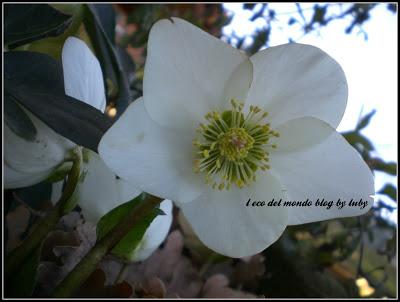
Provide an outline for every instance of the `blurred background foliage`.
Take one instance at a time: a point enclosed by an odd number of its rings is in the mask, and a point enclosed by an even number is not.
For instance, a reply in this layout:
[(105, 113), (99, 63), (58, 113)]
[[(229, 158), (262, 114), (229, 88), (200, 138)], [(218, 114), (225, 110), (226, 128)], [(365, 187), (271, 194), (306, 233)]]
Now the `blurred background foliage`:
[[(149, 259), (139, 264), (124, 264), (116, 258), (106, 258), (77, 295), (84, 297), (100, 296), (107, 297), (302, 297), (397, 297), (396, 279), (397, 275), (397, 224), (383, 217), (382, 211), (392, 211), (397, 208), (386, 203), (378, 198), (373, 209), (366, 215), (359, 217), (340, 219), (289, 227), (278, 241), (263, 252), (247, 259), (230, 259), (214, 253), (200, 243), (177, 208), (171, 233), (163, 247)], [(107, 113), (114, 121), (131, 102), (142, 94), (143, 69), (146, 56), (146, 45), (150, 28), (157, 20), (174, 16), (183, 18), (217, 37), (222, 37), (222, 27), (229, 24), (231, 19), (221, 4), (59, 4), (51, 6), (59, 13), (32, 12), (9, 10), (5, 12), (5, 32), (9, 33), (32, 30), (29, 36), (5, 35), (5, 45), (10, 50), (27, 50), (45, 53), (59, 60), (63, 43), (68, 36), (75, 35), (86, 41), (101, 62), (107, 93)], [(33, 222), (51, 207), (51, 185), (45, 182), (28, 188), (4, 191), (6, 251), (11, 250), (23, 240)], [(52, 285), (49, 280), (71, 268), (71, 259), (88, 250), (87, 230), (78, 232), (78, 237), (67, 235), (83, 226), (77, 217), (78, 207), (59, 227), (58, 233), (52, 237), (41, 257), (42, 267), (34, 296), (46, 295)], [(343, 34), (352, 35), (357, 31), (367, 37), (362, 25), (372, 17), (371, 12), (379, 5), (386, 6), (388, 14), (397, 14), (397, 6), (393, 4), (349, 4), (340, 15), (329, 14), (328, 6), (337, 4), (315, 4), (310, 18), (306, 18), (301, 4), (297, 4), (286, 26), (300, 23), (305, 35), (322, 27), (330, 26), (335, 20), (347, 18), (348, 24), (343, 29)], [(373, 121), (374, 111), (363, 116), (354, 130), (342, 134), (361, 155), (372, 170), (381, 172), (397, 177), (397, 164), (375, 156), (374, 143), (360, 132)], [(243, 4), (243, 9), (251, 11), (251, 22), (261, 17), (266, 19), (268, 25), (261, 30), (247, 33), (253, 43), (244, 43), (246, 37), (226, 36), (227, 42), (251, 55), (268, 45), (271, 32), (276, 30), (273, 21), (277, 13), (267, 5)], [(388, 183), (378, 193), (397, 202), (397, 187)], [(29, 19), (31, 23), (23, 22), (22, 18)], [(121, 279), (121, 271), (125, 271), (125, 277)]]

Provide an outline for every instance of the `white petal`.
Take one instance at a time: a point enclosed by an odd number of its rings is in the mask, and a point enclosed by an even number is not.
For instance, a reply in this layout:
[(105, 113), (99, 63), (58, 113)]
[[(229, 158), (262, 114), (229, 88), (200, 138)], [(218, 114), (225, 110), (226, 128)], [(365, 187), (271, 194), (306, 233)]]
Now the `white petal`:
[(255, 254), (263, 250), (276, 241), (284, 230), (287, 224), (287, 209), (282, 207), (271, 207), (265, 206), (259, 207), (245, 206), (249, 199), (252, 201), (263, 201), (267, 202), (273, 199), (277, 200), (285, 198), (285, 193), (277, 179), (269, 172), (260, 175), (256, 183), (247, 188), (240, 189), (232, 188), (228, 191), (209, 190), (194, 201), (189, 203), (178, 204), (196, 234), (203, 243), (211, 249), (221, 254), (231, 257), (243, 257)]
[(97, 223), (100, 218), (114, 208), (133, 199), (141, 193), (139, 189), (121, 179), (117, 179), (116, 175), (109, 169), (97, 154), (89, 150), (85, 150), (88, 155), (88, 163), (83, 162), (82, 170), (85, 174), (84, 178), (78, 185), (76, 191), (76, 195), (78, 199), (79, 206), (82, 208), (82, 212), (86, 220)]
[(131, 257), (132, 261), (140, 261), (144, 260), (150, 256), (158, 247), (165, 239), (168, 233), (172, 223), (172, 202), (169, 200), (164, 200), (160, 205), (160, 209), (167, 215), (160, 215), (155, 218), (152, 222), (149, 227), (146, 231), (141, 241)]
[[(366, 213), (372, 206), (373, 200), (370, 196), (374, 194), (374, 182), (372, 172), (355, 149), (338, 133), (325, 122), (312, 118), (304, 118), (291, 121), (277, 130), (282, 133), (280, 138), (286, 149), (280, 152), (279, 145), (275, 152), (271, 154), (271, 166), (274, 172), (278, 175), (281, 182), (287, 191), (289, 200), (297, 200), (302, 201), (308, 199), (314, 203), (312, 207), (290, 207), (289, 224), (299, 224), (341, 217), (357, 216)], [(333, 205), (330, 209), (314, 206), (317, 199), (333, 200)], [(360, 197), (369, 204), (364, 208), (347, 206), (350, 200), (360, 201)], [(347, 201), (347, 205), (339, 210), (336, 204), (339, 198)], [(298, 144), (302, 139), (311, 144), (308, 148), (302, 143)]]
[(99, 62), (85, 43), (79, 39), (74, 37), (69, 37), (64, 44), (62, 54), (62, 62), (63, 66), (65, 90), (66, 94), (90, 105), (104, 112), (106, 104), (105, 93), (102, 71)]
[(253, 82), (248, 95), (247, 104), (252, 105), (258, 105), (270, 113), (270, 121), (273, 126), (277, 126), (291, 119), (309, 116), (318, 118), (328, 123), (333, 127), (337, 127), (344, 113), (347, 101), (347, 84), (345, 75), (339, 64), (327, 54), (314, 46), (292, 43), (268, 48), (255, 54), (250, 58), (253, 63), (254, 69)]
[(326, 125), (326, 123), (318, 119), (311, 117), (304, 117), (292, 120), (291, 120), (274, 129), (279, 133), (279, 138), (274, 138), (274, 143), (278, 144), (276, 150), (270, 149), (274, 153), (281, 154), (289, 152), (297, 151), (309, 148), (314, 145), (321, 143), (331, 135), (334, 130), (330, 127)]
[(178, 17), (171, 20), (164, 19), (157, 22), (152, 28), (149, 35), (148, 48), (144, 74), (143, 91), (145, 106), (153, 120), (162, 125), (175, 129), (179, 129), (183, 131), (190, 131), (195, 128), (208, 111), (222, 109), (225, 102), (224, 93), (224, 88), (232, 73), (247, 58), (245, 54)]
[(25, 110), (25, 111), (31, 119), (37, 130), (37, 134), (34, 141), (29, 141), (22, 138), (17, 135), (5, 124), (4, 127), (4, 147), (5, 151), (4, 156), (4, 161), (12, 168), (17, 171), (31, 174), (36, 173), (42, 173), (51, 169), (62, 163), (68, 150), (74, 147), (73, 143), (58, 134), (42, 122), (32, 114)]
[(232, 73), (225, 85), (224, 93), (225, 97), (225, 102), (228, 107), (231, 99), (239, 100), (239, 101), (244, 103), (246, 99), (247, 95), (252, 83), (253, 75), (253, 67), (252, 63), (250, 59), (246, 59), (239, 65), (237, 67)]
[(33, 173), (26, 173), (17, 171), (12, 168), (6, 163), (4, 165), (4, 189), (27, 187), (38, 183), (42, 181), (48, 177), (53, 170), (46, 170), (41, 172)]
[(203, 179), (192, 171), (192, 137), (166, 130), (154, 122), (147, 113), (141, 98), (130, 105), (122, 115), (106, 133), (101, 140), (98, 149), (100, 155), (107, 165), (120, 177), (136, 185), (142, 190), (156, 196), (180, 202), (190, 201), (199, 196), (204, 188)]

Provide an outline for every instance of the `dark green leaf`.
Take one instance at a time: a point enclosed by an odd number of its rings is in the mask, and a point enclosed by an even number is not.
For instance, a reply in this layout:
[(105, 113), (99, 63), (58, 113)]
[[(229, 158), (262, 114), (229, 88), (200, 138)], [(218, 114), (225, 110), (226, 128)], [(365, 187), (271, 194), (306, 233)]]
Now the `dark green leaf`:
[(112, 229), (136, 206), (143, 200), (143, 194), (138, 196), (138, 197), (115, 208), (102, 217), (98, 223), (96, 231), (97, 233), (97, 240), (100, 240)]
[(18, 297), (20, 298), (31, 297), (36, 285), (37, 281), (37, 269), (39, 264), (41, 252), (41, 244), (22, 264), (19, 271), (8, 280), (6, 284), (6, 295), (9, 297)]
[(93, 4), (92, 6), (106, 34), (110, 42), (114, 45), (115, 43), (115, 37), (116, 17), (115, 12), (113, 8), (112, 4)]
[(396, 4), (391, 3), (387, 5), (387, 9), (393, 13), (395, 14), (397, 12), (397, 8)]
[(386, 195), (392, 199), (394, 201), (396, 201), (397, 191), (396, 187), (391, 184), (386, 184), (378, 193), (378, 194), (382, 194)]
[(370, 160), (370, 166), (375, 170), (384, 172), (391, 175), (397, 175), (397, 164), (394, 162), (386, 162), (381, 159), (377, 158), (375, 158)]
[(252, 10), (255, 6), (256, 4), (245, 3), (244, 5), (243, 3), (243, 9), (250, 10)]
[(95, 50), (96, 54), (100, 61), (105, 78), (107, 90), (108, 100), (111, 100), (116, 104), (117, 112), (118, 117), (126, 108), (131, 100), (131, 94), (128, 81), (125, 76), (122, 66), (112, 42), (111, 42), (101, 24), (100, 18), (99, 18), (93, 5), (87, 5), (85, 15), (84, 24), (91, 38), (92, 43)]
[[(156, 216), (165, 214), (160, 208), (155, 208), (129, 231), (127, 235), (113, 248), (112, 253), (113, 254), (127, 261), (132, 261), (132, 254), (140, 242), (147, 229)], [(100, 240), (131, 212), (138, 204), (144, 200), (145, 196), (146, 195), (142, 194), (140, 196), (115, 208), (101, 218), (97, 225), (97, 240)]]
[(43, 54), (25, 51), (21, 52), (7, 52), (4, 56), (5, 61), (4, 68), (4, 80), (6, 92), (13, 96), (17, 101), (59, 134), (73, 141), (78, 144), (97, 152), (97, 147), (101, 138), (111, 125), (111, 121), (102, 112), (91, 106), (74, 98), (65, 95), (62, 67), (60, 63), (48, 56)]
[(4, 43), (12, 48), (29, 43), (33, 41), (49, 37), (53, 37), (62, 34), (70, 24), (72, 19), (70, 15), (66, 15), (46, 4), (4, 4)]
[(298, 22), (295, 18), (291, 17), (288, 22), (288, 25), (292, 25)]
[(35, 127), (30, 118), (16, 102), (16, 100), (10, 94), (6, 92), (4, 100), (4, 114), (5, 112), (4, 121), (12, 131), (19, 136), (29, 141), (34, 141), (37, 132)]
[(315, 5), (314, 8), (314, 14), (311, 22), (314, 23), (319, 23), (323, 25), (326, 24), (325, 17), (325, 15), (327, 11), (328, 5), (323, 6)]
[(271, 30), (268, 26), (268, 28), (263, 29), (256, 32), (256, 33), (253, 37), (254, 41), (249, 50), (248, 50), (250, 54), (253, 54), (259, 51), (262, 47), (266, 45), (269, 39)]
[(391, 212), (397, 209), (397, 207), (391, 206), (380, 200), (379, 200), (377, 204), (377, 208), (380, 209), (385, 209)]
[(126, 261), (134, 261), (134, 255), (133, 253), (138, 246), (142, 239), (147, 229), (155, 218), (159, 215), (164, 215), (164, 212), (158, 208), (156, 208), (151, 211), (151, 213), (142, 219), (139, 224), (136, 224), (132, 230), (128, 232), (128, 234), (113, 248), (111, 252), (116, 256)]
[(374, 148), (371, 142), (363, 135), (359, 133), (354, 131), (352, 131), (343, 133), (342, 134), (345, 138), (352, 146), (357, 147), (357, 145), (361, 145), (362, 146), (364, 150), (370, 151), (374, 150)]
[(363, 117), (360, 121), (356, 127), (356, 131), (362, 130), (364, 128), (369, 124), (371, 119), (374, 115), (376, 112), (376, 110), (372, 110), (372, 111)]
[(117, 76), (117, 67), (113, 62), (112, 56), (113, 56), (111, 43), (108, 39), (95, 12), (94, 8), (92, 6), (86, 5), (84, 15), (84, 24), (87, 31), (89, 35), (97, 57), (101, 63), (101, 67), (103, 72), (106, 90), (107, 90), (107, 95), (108, 97), (116, 95), (118, 91)]

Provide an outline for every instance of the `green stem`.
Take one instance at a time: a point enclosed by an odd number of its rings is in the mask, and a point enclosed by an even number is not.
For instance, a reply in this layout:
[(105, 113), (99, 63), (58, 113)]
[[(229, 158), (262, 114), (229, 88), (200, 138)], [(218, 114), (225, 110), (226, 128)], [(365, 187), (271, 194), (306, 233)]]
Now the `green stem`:
[(74, 192), (79, 179), (81, 161), (82, 159), (80, 149), (79, 152), (74, 151), (73, 165), (68, 175), (68, 179), (62, 195), (56, 205), (45, 217), (38, 221), (32, 229), (32, 231), (20, 246), (10, 253), (5, 262), (5, 273), (7, 278), (17, 272), (26, 258), (40, 245), (47, 235), (54, 227), (62, 216), (65, 214), (64, 207)]
[(153, 196), (149, 196), (149, 198), (137, 206), (115, 227), (92, 248), (92, 249), (83, 259), (68, 275), (59, 285), (55, 290), (52, 297), (57, 297), (59, 298), (72, 296), (86, 280), (97, 267), (98, 264), (107, 253), (138, 223), (154, 209), (162, 200), (162, 199)]

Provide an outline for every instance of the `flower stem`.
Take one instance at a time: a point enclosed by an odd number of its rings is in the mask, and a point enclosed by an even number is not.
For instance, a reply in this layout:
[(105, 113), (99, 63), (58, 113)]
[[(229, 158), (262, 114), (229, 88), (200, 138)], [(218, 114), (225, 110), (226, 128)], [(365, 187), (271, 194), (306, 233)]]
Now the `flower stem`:
[(65, 213), (65, 205), (73, 194), (79, 179), (81, 162), (82, 158), (80, 149), (74, 150), (73, 164), (69, 173), (68, 174), (68, 179), (62, 195), (56, 205), (47, 215), (37, 222), (32, 231), (19, 247), (18, 247), (10, 253), (5, 262), (5, 273), (7, 278), (17, 272), (26, 258), (41, 244), (49, 232), (52, 230), (59, 220)]
[(59, 285), (54, 291), (53, 296), (59, 298), (72, 296), (76, 291), (97, 267), (98, 264), (107, 253), (138, 223), (147, 215), (149, 214), (151, 210), (163, 200), (153, 196), (149, 196), (149, 198), (142, 202), (131, 211), (124, 219), (120, 221), (118, 225), (111, 230), (105, 237), (101, 239), (83, 259), (68, 275)]

